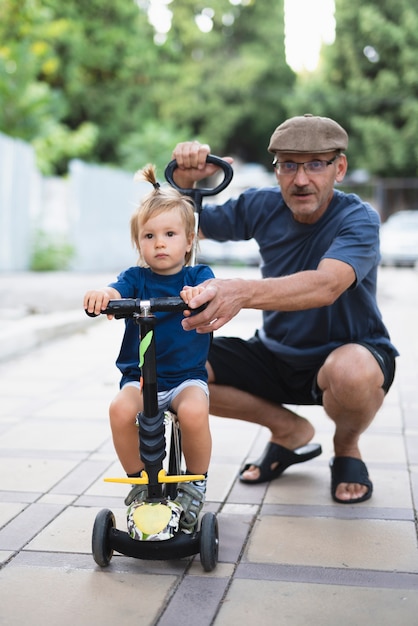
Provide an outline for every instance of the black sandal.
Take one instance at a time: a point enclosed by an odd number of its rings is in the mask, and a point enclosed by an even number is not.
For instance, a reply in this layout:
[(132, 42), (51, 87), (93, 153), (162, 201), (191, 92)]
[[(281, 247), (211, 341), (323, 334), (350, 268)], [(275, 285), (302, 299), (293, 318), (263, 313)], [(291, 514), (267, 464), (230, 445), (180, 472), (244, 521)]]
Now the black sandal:
[[(373, 485), (369, 477), (367, 468), (365, 463), (361, 460), (354, 457), (334, 457), (330, 462), (331, 476), (331, 495), (334, 501), (343, 504), (354, 504), (366, 501), (372, 496), (373, 489)], [(364, 495), (359, 498), (355, 498), (347, 500), (342, 500), (336, 497), (336, 489), (340, 483), (357, 483), (365, 486), (369, 489)]]
[[(246, 464), (240, 473), (239, 480), (246, 484), (256, 484), (270, 481), (278, 477), (291, 465), (304, 462), (312, 459), (318, 456), (323, 452), (320, 444), (308, 444), (292, 451), (276, 443), (269, 442), (260, 458), (255, 462)], [(258, 467), (260, 471), (260, 475), (257, 479), (253, 480), (246, 479), (241, 475), (252, 466)], [(278, 466), (272, 469), (271, 465), (278, 462)]]

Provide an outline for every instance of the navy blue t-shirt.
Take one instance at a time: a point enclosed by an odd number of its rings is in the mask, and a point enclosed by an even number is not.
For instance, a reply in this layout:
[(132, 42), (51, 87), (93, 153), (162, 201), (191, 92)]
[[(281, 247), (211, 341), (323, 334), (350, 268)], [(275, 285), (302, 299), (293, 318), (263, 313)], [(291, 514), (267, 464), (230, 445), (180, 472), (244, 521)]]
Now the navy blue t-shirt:
[[(155, 328), (155, 336), (158, 391), (171, 389), (188, 379), (199, 379), (207, 381), (206, 361), (210, 344), (210, 334), (199, 334), (194, 331), (184, 331), (181, 325), (183, 312), (163, 312), (155, 314), (157, 321)], [(214, 276), (211, 269), (203, 264), (192, 267), (184, 267), (179, 273), (172, 275), (159, 275), (148, 268), (132, 267), (122, 272), (118, 277), (117, 281), (108, 285), (118, 290), (122, 298), (134, 298), (147, 299), (154, 297), (178, 296), (185, 285), (195, 286)], [(128, 381), (140, 381), (139, 356), (139, 327), (132, 319), (127, 319), (122, 344), (116, 364), (122, 373), (121, 387)]]
[(328, 306), (293, 312), (263, 311), (263, 327), (259, 332), (260, 338), (266, 346), (296, 368), (312, 367), (321, 363), (332, 350), (343, 344), (351, 342), (366, 342), (376, 346), (384, 343), (395, 357), (398, 353), (391, 342), (376, 302), (376, 285), (379, 260), (379, 237), (380, 219), (378, 213), (355, 194), (348, 194), (335, 190), (333, 198), (327, 210), (315, 224), (297, 223), (284, 201), (279, 188), (250, 189), (221, 205), (207, 205), (201, 213), (200, 227), (205, 237), (219, 241), (255, 239), (259, 245), (262, 262), (261, 270), (263, 278), (285, 276), (307, 270), (315, 270), (323, 258), (332, 258), (345, 262), (353, 268), (356, 278), (355, 283), (339, 297), (335, 303)]

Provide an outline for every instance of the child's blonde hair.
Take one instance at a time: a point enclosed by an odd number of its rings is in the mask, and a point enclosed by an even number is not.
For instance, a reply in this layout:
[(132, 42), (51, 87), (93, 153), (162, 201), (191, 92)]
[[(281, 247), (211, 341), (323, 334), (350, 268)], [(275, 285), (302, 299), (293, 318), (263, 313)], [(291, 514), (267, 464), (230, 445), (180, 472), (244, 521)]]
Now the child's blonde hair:
[[(195, 206), (192, 199), (182, 194), (172, 187), (168, 186), (161, 187), (156, 178), (156, 169), (154, 165), (149, 164), (135, 174), (135, 180), (143, 180), (150, 183), (154, 186), (154, 190), (147, 194), (142, 200), (137, 209), (132, 216), (130, 221), (131, 237), (132, 242), (139, 253), (139, 266), (145, 266), (140, 250), (140, 234), (141, 230), (149, 219), (166, 211), (177, 210), (183, 222), (187, 239), (193, 241), (195, 233), (195, 219), (194, 210)], [(192, 256), (193, 246), (190, 251), (186, 252), (184, 265), (188, 265)]]

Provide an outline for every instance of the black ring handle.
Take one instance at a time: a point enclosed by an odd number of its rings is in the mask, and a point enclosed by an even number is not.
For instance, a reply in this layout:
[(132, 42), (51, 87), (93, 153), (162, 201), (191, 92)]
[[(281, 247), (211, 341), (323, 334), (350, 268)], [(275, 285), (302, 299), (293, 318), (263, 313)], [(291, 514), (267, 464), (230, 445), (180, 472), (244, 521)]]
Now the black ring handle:
[(205, 196), (212, 196), (218, 194), (230, 184), (233, 176), (233, 169), (229, 163), (219, 157), (209, 154), (206, 159), (206, 162), (219, 166), (224, 171), (224, 178), (219, 185), (213, 188), (197, 188), (187, 189), (179, 187), (173, 180), (173, 174), (178, 165), (175, 159), (168, 164), (165, 170), (165, 177), (168, 183), (184, 195), (192, 196), (195, 200)]

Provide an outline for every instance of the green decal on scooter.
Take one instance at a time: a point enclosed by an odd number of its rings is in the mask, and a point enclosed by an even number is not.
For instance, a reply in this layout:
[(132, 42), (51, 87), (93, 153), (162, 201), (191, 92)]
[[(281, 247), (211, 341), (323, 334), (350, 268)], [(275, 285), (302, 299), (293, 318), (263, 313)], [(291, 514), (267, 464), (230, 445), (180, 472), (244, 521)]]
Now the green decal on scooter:
[(153, 330), (150, 330), (141, 340), (140, 344), (139, 353), (139, 368), (142, 368), (144, 362), (144, 358), (145, 354), (151, 343), (153, 336)]

